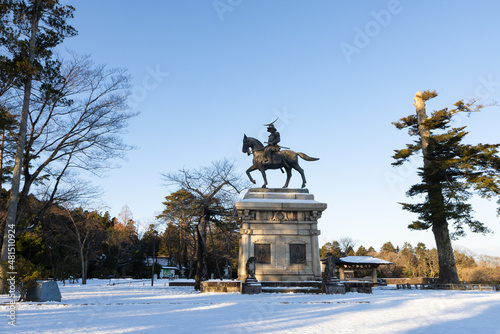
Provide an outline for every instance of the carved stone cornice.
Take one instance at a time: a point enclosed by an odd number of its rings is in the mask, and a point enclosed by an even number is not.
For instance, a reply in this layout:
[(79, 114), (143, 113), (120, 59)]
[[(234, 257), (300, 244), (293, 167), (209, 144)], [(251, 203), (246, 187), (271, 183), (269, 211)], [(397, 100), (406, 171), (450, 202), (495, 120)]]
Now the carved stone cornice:
[(248, 221), (255, 220), (256, 212), (255, 210), (237, 210), (238, 217), (244, 221)]
[(317, 221), (320, 217), (321, 219), (322, 211), (306, 211), (305, 214), (305, 221)]
[(244, 221), (242, 222), (251, 222), (255, 221), (268, 222), (276, 222), (299, 221), (303, 221), (312, 222), (316, 221), (321, 218), (322, 212), (314, 210), (302, 211), (296, 211), (274, 210), (270, 211), (266, 210), (237, 210), (238, 217)]

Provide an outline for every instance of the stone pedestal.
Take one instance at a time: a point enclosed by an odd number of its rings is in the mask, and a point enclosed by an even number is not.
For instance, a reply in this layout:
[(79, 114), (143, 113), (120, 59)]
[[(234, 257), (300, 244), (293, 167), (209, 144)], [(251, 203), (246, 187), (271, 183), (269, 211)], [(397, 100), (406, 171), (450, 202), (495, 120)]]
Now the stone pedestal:
[(327, 205), (314, 200), (314, 195), (309, 193), (307, 189), (269, 189), (257, 188), (248, 190), (243, 200), (235, 204), (238, 215), (242, 220), (240, 232), (241, 236), (240, 243), (238, 276), (241, 281), (246, 278), (245, 265), (248, 259), (253, 256), (257, 258), (255, 276), (260, 281), (296, 281), (321, 280), (321, 274), (318, 239), (320, 232), (317, 227), (318, 221)]
[(333, 280), (331, 281), (323, 282), (322, 287), (323, 293), (326, 294), (344, 294), (346, 293), (346, 289), (345, 285), (338, 280)]
[(241, 289), (241, 293), (244, 294), (260, 294), (262, 291), (262, 286), (260, 282), (259, 283), (257, 279), (247, 278), (243, 284), (242, 282)]

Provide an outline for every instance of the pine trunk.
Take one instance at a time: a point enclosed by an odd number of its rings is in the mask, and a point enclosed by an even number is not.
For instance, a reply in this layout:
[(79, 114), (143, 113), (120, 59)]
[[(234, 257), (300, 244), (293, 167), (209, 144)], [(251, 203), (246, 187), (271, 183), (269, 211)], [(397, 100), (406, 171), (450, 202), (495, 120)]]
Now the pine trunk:
[(439, 283), (448, 284), (456, 284), (460, 283), (456, 267), (453, 248), (451, 242), (447, 221), (443, 223), (433, 223), (432, 229), (436, 243), (438, 255), (439, 271)]
[(459, 283), (454, 254), (447, 222), (444, 210), (444, 198), (440, 184), (429, 172), (433, 154), (430, 130), (424, 123), (427, 118), (425, 107), (425, 103), (422, 92), (415, 93), (415, 103), (419, 133), (420, 135), (424, 166), (424, 181), (428, 188), (428, 200), (433, 212), (431, 212), (432, 225), (432, 229), (435, 239), (438, 253), (439, 271), (439, 282), (455, 284)]

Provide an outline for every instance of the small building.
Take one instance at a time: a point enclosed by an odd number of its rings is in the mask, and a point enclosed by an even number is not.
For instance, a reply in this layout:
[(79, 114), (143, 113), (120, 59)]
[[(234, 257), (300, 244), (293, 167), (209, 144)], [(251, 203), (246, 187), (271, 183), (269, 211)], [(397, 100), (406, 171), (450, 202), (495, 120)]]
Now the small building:
[(176, 267), (164, 267), (162, 266), (159, 276), (159, 278), (168, 278), (172, 279), (175, 278), (176, 274), (176, 271), (179, 269)]
[(339, 279), (342, 281), (352, 279), (354, 276), (354, 270), (372, 270), (372, 283), (377, 285), (377, 268), (381, 265), (387, 265), (392, 264), (391, 262), (370, 256), (345, 256), (347, 257), (338, 258), (334, 259), (336, 267), (339, 269)]
[[(161, 267), (160, 274), (157, 276), (160, 278), (174, 278), (176, 274), (176, 271), (179, 269), (175, 264), (174, 258), (162, 256), (157, 256), (154, 260), (156, 264), (160, 265)], [(146, 257), (145, 263), (148, 267), (152, 265), (152, 257)]]

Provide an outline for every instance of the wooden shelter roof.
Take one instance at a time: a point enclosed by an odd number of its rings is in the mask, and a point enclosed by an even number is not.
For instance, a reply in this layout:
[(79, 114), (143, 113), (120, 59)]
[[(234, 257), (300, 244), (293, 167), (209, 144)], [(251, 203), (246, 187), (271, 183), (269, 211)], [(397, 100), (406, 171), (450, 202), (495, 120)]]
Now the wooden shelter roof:
[(337, 258), (335, 260), (335, 264), (338, 265), (360, 265), (374, 267), (381, 265), (388, 265), (393, 263), (391, 262), (370, 256), (345, 256), (347, 257)]

